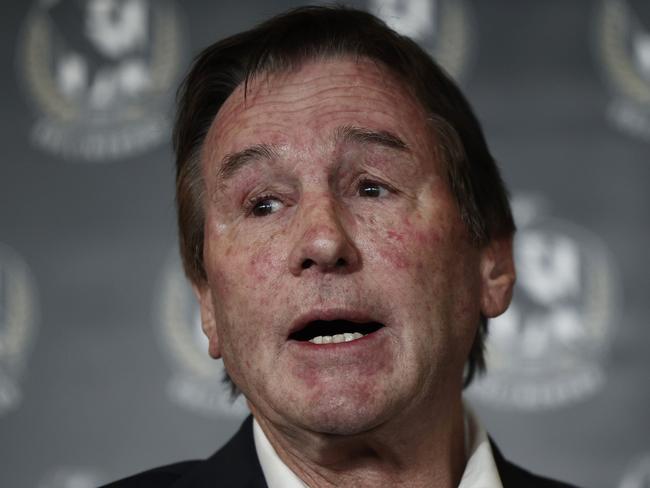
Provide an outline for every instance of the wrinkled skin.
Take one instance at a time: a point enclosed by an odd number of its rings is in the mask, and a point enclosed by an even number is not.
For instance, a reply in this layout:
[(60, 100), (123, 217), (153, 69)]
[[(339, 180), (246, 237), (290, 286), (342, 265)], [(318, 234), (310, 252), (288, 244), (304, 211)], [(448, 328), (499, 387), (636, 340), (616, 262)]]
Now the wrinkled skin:
[[(331, 433), (360, 441), (397, 425), (413, 446), (437, 443), (452, 453), (444, 458), (452, 485), (462, 470), (458, 438), (462, 436), (461, 377), (481, 312), (490, 317), (501, 313), (509, 303), (514, 275), (509, 240), (495, 242), (481, 249), (472, 245), (444, 176), (443, 164), (436, 159), (435, 137), (422, 107), (388, 71), (368, 60), (332, 59), (307, 63), (295, 72), (257, 76), (250, 85), (245, 102), (241, 86), (229, 97), (211, 126), (202, 154), (206, 214), (204, 254), (207, 283), (195, 284), (212, 357), (222, 357), (230, 376), (245, 395), (256, 418), (281, 456), (295, 470), (317, 485), (319, 477), (291, 457), (292, 447), (317, 464), (338, 462), (324, 452)], [(309, 312), (325, 317), (353, 314), (384, 323), (385, 327), (358, 341), (327, 347), (289, 340), (292, 324)], [(270, 146), (273, 154), (256, 155), (227, 176), (221, 173), (225, 157), (261, 143)], [(340, 135), (349, 127), (395, 135), (407, 148)]]

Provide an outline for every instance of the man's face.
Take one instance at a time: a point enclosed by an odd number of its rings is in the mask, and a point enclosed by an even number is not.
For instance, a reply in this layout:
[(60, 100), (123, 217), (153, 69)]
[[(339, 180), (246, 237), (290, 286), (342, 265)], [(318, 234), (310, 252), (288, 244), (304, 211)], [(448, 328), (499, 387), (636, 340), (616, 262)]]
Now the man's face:
[(445, 178), (442, 161), (437, 160), (434, 136), (422, 107), (388, 71), (367, 60), (335, 59), (308, 63), (295, 72), (261, 76), (252, 81), (245, 101), (241, 86), (229, 97), (213, 123), (203, 149), (203, 174), (206, 188), (204, 258), (208, 284), (198, 287), (204, 328), (210, 339), (210, 354), (223, 357), (227, 371), (249, 401), (255, 413), (280, 424), (298, 426), (312, 431), (348, 434), (362, 432), (418, 406), (460, 390), (462, 370), (476, 330), (482, 303), (481, 251), (472, 246)]

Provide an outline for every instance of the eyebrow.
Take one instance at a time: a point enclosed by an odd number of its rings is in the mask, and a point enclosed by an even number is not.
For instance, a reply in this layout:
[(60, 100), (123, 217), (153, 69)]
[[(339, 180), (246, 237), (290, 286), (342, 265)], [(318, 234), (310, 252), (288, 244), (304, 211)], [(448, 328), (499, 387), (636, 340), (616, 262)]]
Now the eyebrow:
[[(279, 152), (275, 146), (267, 144), (257, 144), (236, 152), (227, 154), (222, 159), (215, 179), (222, 184), (234, 177), (237, 172), (247, 165), (262, 160), (272, 161), (279, 158)], [(343, 126), (335, 129), (335, 139), (336, 143), (343, 142), (377, 145), (400, 151), (410, 152), (408, 145), (396, 135), (388, 131), (370, 129), (353, 126)]]
[(388, 131), (380, 130), (375, 130), (353, 126), (344, 126), (336, 129), (335, 137), (337, 141), (350, 142), (362, 144), (370, 144), (382, 146), (387, 148), (405, 152), (410, 152), (408, 145), (398, 136)]
[(240, 151), (228, 154), (223, 158), (216, 176), (218, 181), (224, 182), (231, 178), (243, 167), (253, 162), (258, 161), (263, 159), (268, 160), (278, 159), (278, 151), (274, 146), (267, 144), (256, 144)]

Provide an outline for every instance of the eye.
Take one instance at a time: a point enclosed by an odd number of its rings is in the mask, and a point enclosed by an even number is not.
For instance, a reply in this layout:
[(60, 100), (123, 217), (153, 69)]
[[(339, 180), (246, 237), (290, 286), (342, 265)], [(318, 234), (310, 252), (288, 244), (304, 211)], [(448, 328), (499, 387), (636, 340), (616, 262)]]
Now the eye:
[(387, 187), (381, 184), (371, 181), (363, 180), (359, 185), (358, 191), (360, 197), (377, 198), (382, 197), (387, 195), (389, 191)]
[(282, 204), (279, 200), (273, 197), (269, 196), (264, 196), (254, 199), (250, 204), (250, 208), (249, 213), (256, 217), (263, 217), (271, 214), (276, 212), (281, 208)]

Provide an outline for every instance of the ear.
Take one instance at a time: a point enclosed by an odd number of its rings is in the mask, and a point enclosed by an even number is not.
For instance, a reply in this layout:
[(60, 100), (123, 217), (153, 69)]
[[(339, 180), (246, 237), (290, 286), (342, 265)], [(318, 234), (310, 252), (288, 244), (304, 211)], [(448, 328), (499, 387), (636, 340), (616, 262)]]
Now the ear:
[(513, 237), (511, 236), (491, 240), (481, 251), (481, 280), (482, 284), (481, 295), (481, 310), (484, 316), (490, 318), (495, 317), (503, 313), (509, 305), (511, 300), (516, 276), (515, 271), (512, 248)]
[(221, 357), (218, 335), (217, 332), (213, 301), (210, 287), (206, 284), (199, 285), (193, 284), (192, 287), (199, 304), (201, 317), (202, 329), (209, 341), (209, 353), (212, 358), (217, 359)]

